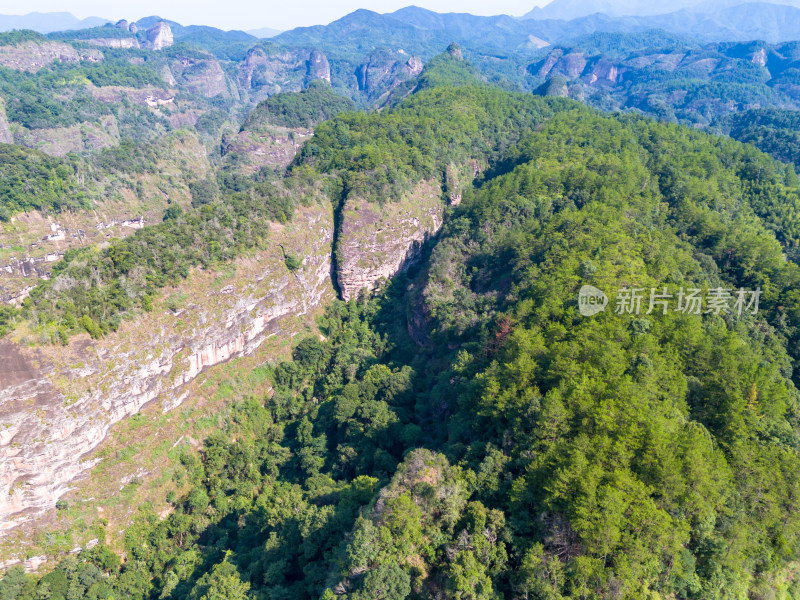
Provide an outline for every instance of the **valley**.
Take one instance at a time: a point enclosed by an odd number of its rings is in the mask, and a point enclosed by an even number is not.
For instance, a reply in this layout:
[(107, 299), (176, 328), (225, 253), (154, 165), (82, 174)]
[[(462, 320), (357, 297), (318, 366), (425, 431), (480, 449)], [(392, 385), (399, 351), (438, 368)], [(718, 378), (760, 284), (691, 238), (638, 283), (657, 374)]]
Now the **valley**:
[[(602, 15), (591, 2), (557, 1), (520, 18), (437, 13), (413, 6), (386, 14), (361, 9), (327, 25), (301, 27), (266, 38), (152, 17), (49, 31), (16, 30), (0, 34), (0, 599), (226, 599), (676, 599), (800, 598), (800, 506), (800, 179), (796, 176), (800, 58), (791, 29), (756, 40), (734, 26), (738, 2), (689, 9), (675, 2), (659, 14), (633, 1)], [(666, 310), (579, 312), (578, 293), (585, 284), (602, 291), (654, 289), (671, 298), (692, 288), (710, 297), (757, 289), (761, 301), (755, 312)], [(720, 12), (712, 27), (698, 27), (703, 10)], [(768, 11), (800, 11), (788, 0)]]

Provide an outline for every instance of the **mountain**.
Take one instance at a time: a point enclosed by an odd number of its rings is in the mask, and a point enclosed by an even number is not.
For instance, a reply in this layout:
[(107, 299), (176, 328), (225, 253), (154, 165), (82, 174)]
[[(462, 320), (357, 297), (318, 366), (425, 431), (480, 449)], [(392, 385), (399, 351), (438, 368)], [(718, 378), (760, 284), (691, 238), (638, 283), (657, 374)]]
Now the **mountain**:
[(633, 16), (612, 15), (603, 13), (595, 13), (566, 20), (546, 17), (541, 13), (529, 13), (522, 21), (534, 23), (530, 28), (549, 41), (563, 42), (571, 37), (596, 32), (639, 32), (651, 29), (661, 29), (677, 34), (688, 35), (703, 41), (742, 41), (760, 39), (773, 43), (791, 41), (800, 37), (800, 3), (795, 6), (773, 3), (758, 2), (744, 3), (740, 1), (722, 4), (713, 10), (705, 11), (698, 7), (653, 15)]
[(280, 30), (274, 29), (267, 27), (257, 29), (247, 30), (247, 33), (260, 39), (264, 39), (271, 38), (277, 35), (282, 32)]
[(0, 31), (20, 30), (25, 29), (36, 31), (40, 33), (47, 33), (57, 31), (89, 28), (103, 25), (110, 21), (97, 17), (89, 17), (82, 20), (67, 12), (51, 12), (45, 13), (34, 12), (23, 15), (0, 15)]
[(213, 27), (204, 25), (185, 25), (154, 15), (145, 17), (133, 22), (139, 30), (146, 30), (161, 22), (168, 23), (175, 40), (185, 39), (185, 38), (197, 40), (208, 40), (212, 39), (221, 42), (253, 42), (257, 39), (254, 35), (238, 30), (230, 30), (228, 31)]
[(365, 10), (358, 10), (328, 25), (300, 28), (285, 32), (272, 39), (278, 43), (295, 46), (300, 45), (318, 46), (333, 54), (343, 54), (381, 48), (389, 48), (427, 57), (434, 55), (450, 42), (456, 42), (478, 51), (506, 55), (511, 52), (536, 50), (547, 43), (537, 37), (538, 25), (532, 21), (520, 21), (507, 16), (486, 17), (457, 13), (442, 14), (417, 7), (408, 7), (392, 13), (382, 14)]
[[(5, 181), (27, 180), (20, 199), (69, 199), (69, 210), (50, 209), (44, 227), (105, 206), (75, 204), (79, 188), (105, 180), (127, 192), (163, 159), (171, 161), (155, 180), (175, 184), (162, 218), (126, 237), (77, 242), (19, 309), (3, 308), (0, 385), (3, 432), (0, 506), (7, 523), (34, 531), (7, 543), (18, 563), (0, 580), (4, 600), (83, 599), (420, 598), (675, 599), (757, 597), (795, 586), (794, 566), (800, 558), (800, 266), (785, 253), (800, 242), (800, 182), (792, 169), (739, 142), (633, 115), (606, 115), (575, 102), (475, 85), (435, 85), (472, 81), (455, 46), (420, 77), (431, 83), (393, 107), (369, 113), (345, 111), (324, 86), (262, 106), (238, 133), (290, 133), (279, 145), (293, 151), (298, 119), (333, 113), (280, 169), (244, 168), (242, 154), (193, 156), (191, 130), (174, 131), (170, 145), (110, 148), (90, 170), (77, 156), (47, 163), (33, 151), (3, 155)], [(17, 218), (6, 239), (15, 242), (30, 218)], [(25, 574), (35, 562), (48, 561), (39, 577)], [(588, 315), (587, 290), (603, 310)], [(37, 521), (24, 509), (39, 499)], [(253, 151), (265, 159), (278, 149)]]
[[(536, 7), (524, 15), (521, 19), (553, 19), (570, 20), (594, 14), (600, 13), (612, 16), (653, 16), (682, 11), (697, 12), (705, 14), (711, 14), (746, 3), (741, 0), (711, 0), (696, 2), (689, 0), (667, 0), (663, 2), (652, 2), (648, 0), (615, 0), (611, 2), (604, 0), (554, 0), (543, 7)], [(774, 0), (770, 4), (792, 6), (800, 8), (800, 0)]]
[(358, 10), (327, 25), (299, 28), (285, 32), (272, 39), (279, 43), (292, 46), (317, 46), (332, 54), (345, 55), (381, 48), (399, 49), (428, 58), (452, 40), (478, 53), (501, 56), (535, 51), (549, 44), (563, 43), (580, 36), (599, 32), (614, 33), (641, 33), (656, 29), (706, 42), (761, 40), (777, 43), (800, 38), (800, 8), (772, 3), (737, 3), (733, 6), (713, 11), (681, 10), (653, 16), (614, 16), (598, 13), (571, 19), (537, 18), (514, 19), (506, 16), (485, 17), (456, 13), (439, 13), (412, 6), (387, 14)]
[[(674, 31), (693, 23), (724, 36), (774, 28), (779, 20), (756, 19), (751, 5), (720, 9), (715, 15), (682, 10), (663, 16), (590, 15), (570, 21), (441, 14), (411, 6), (386, 15), (360, 10), (327, 26), (294, 30), (265, 41), (243, 32), (146, 19), (64, 33), (0, 33), (0, 592), (2, 600), (406, 599), (715, 600), (800, 597), (800, 181), (793, 165), (800, 165), (800, 42), (710, 41)], [(794, 7), (776, 6), (762, 12), (791, 18)]]
[[(761, 42), (698, 44), (690, 39), (675, 37), (656, 31), (646, 34), (594, 34), (577, 39), (568, 45), (556, 45), (527, 66), (528, 84), (542, 94), (569, 97), (606, 110), (634, 111), (652, 115), (662, 120), (715, 128), (715, 122), (737, 112), (768, 108), (800, 109), (800, 95), (796, 75), (800, 60), (796, 43), (768, 44)], [(745, 139), (742, 127), (727, 128), (738, 139)], [(775, 153), (776, 143), (765, 148), (782, 159), (785, 154)], [(745, 141), (754, 141), (751, 134)]]

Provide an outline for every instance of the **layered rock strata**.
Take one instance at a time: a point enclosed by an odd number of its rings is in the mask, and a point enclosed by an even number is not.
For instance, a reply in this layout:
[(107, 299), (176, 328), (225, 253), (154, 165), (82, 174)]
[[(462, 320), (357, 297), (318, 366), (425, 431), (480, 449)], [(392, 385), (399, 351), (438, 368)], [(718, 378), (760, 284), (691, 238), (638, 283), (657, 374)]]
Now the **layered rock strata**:
[(380, 204), (355, 196), (348, 197), (342, 210), (340, 231), (337, 242), (337, 279), (342, 298), (347, 301), (363, 289), (374, 290), (381, 279), (390, 277), (418, 261), (423, 243), (440, 229), (443, 221), (444, 204), (441, 198), (441, 188), (436, 182), (427, 181), (419, 184), (399, 201)]
[[(267, 338), (280, 332), (280, 319), (290, 315), (301, 315), (334, 297), (329, 277), (333, 221), (331, 208), (318, 206), (298, 210), (290, 225), (273, 227), (269, 251), (236, 262), (236, 275), (232, 283), (218, 287), (214, 273), (196, 273), (154, 312), (122, 325), (119, 332), (97, 342), (79, 335), (66, 347), (41, 346), (33, 349), (8, 338), (0, 344), (0, 434), (0, 535), (50, 507), (69, 489), (69, 484), (97, 462), (91, 455), (115, 423), (138, 412), (147, 403), (159, 399), (164, 410), (175, 408), (186, 398), (180, 389), (208, 367), (252, 352)], [(304, 258), (301, 270), (289, 272), (279, 245)]]

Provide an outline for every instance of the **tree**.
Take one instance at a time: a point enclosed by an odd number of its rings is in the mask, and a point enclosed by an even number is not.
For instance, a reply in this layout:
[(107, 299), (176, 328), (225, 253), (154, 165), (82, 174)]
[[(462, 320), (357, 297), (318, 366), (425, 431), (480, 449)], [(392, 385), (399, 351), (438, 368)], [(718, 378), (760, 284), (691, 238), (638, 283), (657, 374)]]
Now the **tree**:
[(237, 568), (227, 560), (217, 564), (200, 578), (192, 589), (189, 596), (190, 600), (246, 600), (250, 598), (249, 592), (250, 584), (242, 581)]
[(368, 572), (364, 577), (360, 589), (351, 595), (354, 600), (405, 600), (411, 592), (411, 577), (397, 562), (387, 562)]

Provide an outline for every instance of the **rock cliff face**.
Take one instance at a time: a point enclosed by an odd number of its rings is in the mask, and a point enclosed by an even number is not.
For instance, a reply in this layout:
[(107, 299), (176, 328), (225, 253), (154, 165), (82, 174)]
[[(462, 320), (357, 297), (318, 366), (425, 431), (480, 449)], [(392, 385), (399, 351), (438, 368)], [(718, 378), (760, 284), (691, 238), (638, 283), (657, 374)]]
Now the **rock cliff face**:
[[(7, 339), (0, 344), (0, 360), (6, 367), (0, 370), (0, 535), (45, 509), (52, 508), (74, 479), (97, 462), (89, 453), (100, 444), (113, 424), (139, 411), (144, 404), (159, 399), (165, 411), (178, 406), (185, 398), (180, 388), (209, 366), (252, 352), (268, 337), (279, 333), (282, 316), (303, 314), (334, 296), (330, 281), (330, 261), (333, 232), (332, 210), (326, 206), (299, 209), (290, 225), (273, 227), (274, 248), (236, 263), (237, 283), (218, 288), (213, 273), (196, 272), (177, 293), (185, 298), (179, 308), (158, 304), (155, 311), (123, 326), (118, 333), (96, 342), (81, 336), (62, 349), (46, 346), (32, 350)], [(302, 269), (289, 273), (278, 243), (304, 258)]]
[(367, 93), (370, 98), (374, 99), (386, 95), (393, 89), (405, 81), (419, 74), (423, 68), (422, 61), (417, 57), (409, 57), (385, 51), (379, 51), (370, 56), (369, 61), (358, 66), (355, 72), (355, 76), (358, 89)]
[[(282, 318), (304, 314), (334, 298), (331, 273), (334, 233), (333, 211), (328, 203), (298, 209), (289, 225), (272, 225), (269, 250), (233, 262), (235, 276), (223, 278), (211, 271), (196, 271), (176, 289), (166, 290), (155, 304), (155, 310), (121, 326), (118, 332), (98, 341), (84, 335), (74, 337), (66, 348), (47, 345), (30, 347), (18, 332), (0, 342), (0, 416), (0, 536), (53, 506), (60, 497), (99, 460), (93, 454), (114, 424), (138, 412), (145, 404), (158, 401), (165, 412), (178, 406), (188, 397), (184, 387), (208, 367), (254, 352), (269, 336), (280, 335)], [(383, 206), (355, 197), (348, 198), (343, 207), (337, 244), (337, 278), (345, 300), (417, 262), (423, 242), (441, 227), (444, 209), (439, 181), (422, 182), (397, 202), (387, 201)], [(281, 245), (294, 255), (304, 257), (302, 268), (292, 273), (287, 269)], [(52, 236), (67, 238), (69, 227), (51, 223)], [(36, 277), (40, 265), (36, 264), (24, 273)]]
[(444, 204), (441, 198), (441, 188), (435, 181), (421, 182), (414, 190), (397, 202), (388, 201), (381, 206), (357, 197), (348, 197), (343, 208), (336, 250), (337, 264), (337, 279), (342, 298), (347, 301), (363, 289), (373, 290), (382, 278), (388, 278), (415, 263), (419, 259), (422, 243), (439, 230), (443, 221)]
[(30, 72), (35, 72), (57, 60), (67, 63), (73, 63), (85, 60), (96, 62), (103, 59), (102, 51), (93, 49), (77, 50), (72, 46), (64, 43), (50, 42), (39, 43), (35, 42), (29, 42), (17, 45), (0, 46), (0, 65), (11, 69)]
[(0, 143), (4, 143), (8, 144), (13, 143), (13, 136), (10, 129), (6, 114), (4, 105), (1, 99), (0, 101)]
[(238, 83), (243, 90), (250, 91), (254, 100), (284, 91), (299, 91), (312, 80), (323, 79), (330, 82), (330, 66), (326, 55), (316, 50), (291, 49), (267, 50), (259, 45), (249, 50), (245, 58), (239, 65)]
[(313, 130), (308, 129), (272, 126), (253, 128), (245, 127), (234, 137), (227, 137), (223, 139), (222, 150), (224, 156), (237, 156), (239, 168), (245, 173), (252, 174), (264, 167), (270, 167), (279, 171), (285, 169), (291, 162), (305, 141), (313, 136)]
[(95, 38), (86, 40), (87, 43), (97, 46), (115, 48), (139, 48), (140, 44), (136, 38), (131, 37), (129, 38)]
[(211, 98), (220, 95), (230, 97), (226, 76), (218, 61), (212, 55), (207, 55), (207, 58), (201, 58), (182, 56), (170, 62), (169, 70), (174, 83), (189, 92)]
[(307, 62), (306, 84), (311, 81), (321, 79), (331, 83), (330, 66), (327, 57), (321, 52), (313, 49)]
[(172, 46), (174, 42), (172, 30), (167, 22), (160, 21), (147, 30), (146, 34), (147, 38), (147, 48), (154, 50), (160, 50), (164, 48)]
[(63, 156), (70, 152), (80, 152), (100, 149), (116, 145), (120, 139), (116, 120), (112, 115), (100, 117), (99, 123), (87, 122), (71, 126), (47, 129), (36, 129), (30, 130), (18, 127), (15, 142), (21, 145), (41, 151), (52, 156)]

